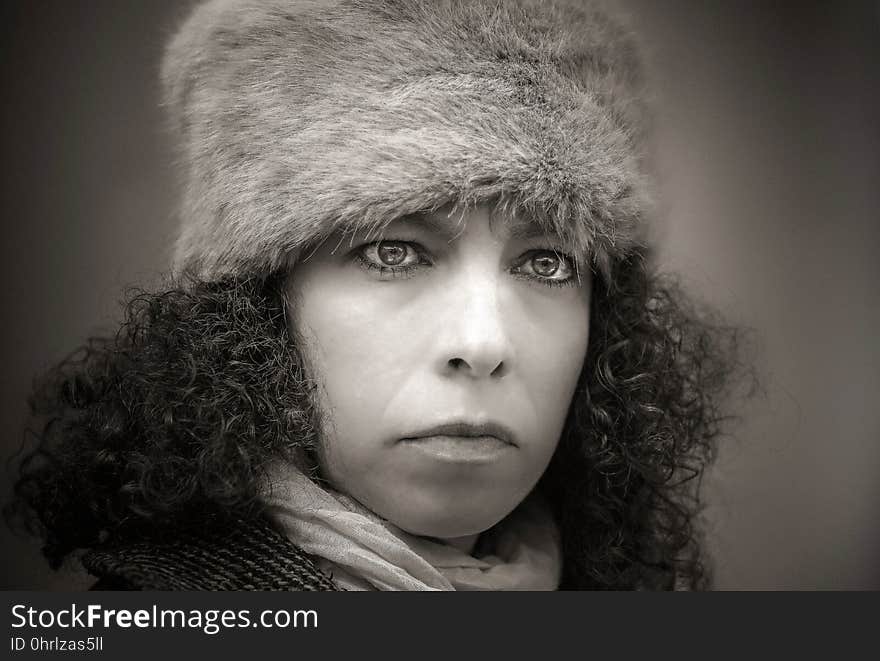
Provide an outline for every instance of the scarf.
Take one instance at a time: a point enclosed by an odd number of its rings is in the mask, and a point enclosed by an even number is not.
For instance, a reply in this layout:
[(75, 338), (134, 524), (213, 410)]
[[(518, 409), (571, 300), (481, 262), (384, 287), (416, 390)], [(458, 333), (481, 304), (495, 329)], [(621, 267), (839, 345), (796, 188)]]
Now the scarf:
[(477, 547), (484, 550), (476, 557), (450, 545), (410, 534), (382, 519), (352, 498), (320, 486), (292, 465), (285, 463), (273, 467), (263, 490), (263, 497), (270, 517), (291, 542), (316, 559), (317, 563), (341, 587), (351, 590), (556, 590), (559, 584), (562, 563), (559, 533), (548, 507), (538, 495), (532, 494), (499, 524), (482, 535)]

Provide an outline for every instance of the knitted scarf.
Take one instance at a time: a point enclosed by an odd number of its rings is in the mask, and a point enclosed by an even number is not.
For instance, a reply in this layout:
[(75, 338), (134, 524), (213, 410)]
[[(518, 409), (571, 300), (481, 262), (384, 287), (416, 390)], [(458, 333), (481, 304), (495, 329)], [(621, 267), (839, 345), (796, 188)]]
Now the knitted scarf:
[(338, 586), (352, 590), (557, 590), (561, 572), (561, 547), (558, 530), (546, 504), (534, 493), (499, 524), (482, 535), (477, 546), (481, 551), (475, 557), (450, 545), (409, 534), (381, 518), (350, 497), (320, 486), (290, 464), (279, 464), (271, 470), (262, 494), (270, 516), (293, 543), (315, 558), (321, 568), (330, 575)]

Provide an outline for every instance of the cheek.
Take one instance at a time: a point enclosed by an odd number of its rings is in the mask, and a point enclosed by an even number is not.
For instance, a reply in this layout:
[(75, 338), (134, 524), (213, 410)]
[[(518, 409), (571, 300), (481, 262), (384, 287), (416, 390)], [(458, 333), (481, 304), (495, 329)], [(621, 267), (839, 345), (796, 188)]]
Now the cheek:
[(587, 350), (589, 330), (589, 290), (579, 289), (564, 297), (535, 299), (522, 306), (524, 317), (516, 327), (516, 355), (523, 386), (528, 392), (534, 408), (537, 424), (542, 431), (542, 437), (554, 447), (563, 427), (569, 406), (583, 366)]
[(391, 311), (348, 280), (334, 278), (333, 272), (314, 278), (306, 272), (299, 274), (295, 289), (293, 325), (301, 341), (311, 375), (317, 377), (320, 400), (324, 414), (323, 447), (325, 470), (332, 473), (367, 470), (376, 457), (373, 451), (376, 444), (375, 431), (380, 428), (379, 419), (386, 404), (393, 398), (398, 386), (406, 376), (406, 367), (412, 365), (412, 358), (401, 341), (399, 325), (394, 323)]

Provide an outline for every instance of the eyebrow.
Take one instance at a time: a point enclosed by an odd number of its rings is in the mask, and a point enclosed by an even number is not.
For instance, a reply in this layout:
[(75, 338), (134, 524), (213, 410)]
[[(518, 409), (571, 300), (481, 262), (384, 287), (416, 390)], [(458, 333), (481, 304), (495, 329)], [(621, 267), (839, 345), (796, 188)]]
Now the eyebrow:
[(520, 220), (509, 221), (509, 231), (511, 238), (523, 239), (540, 238), (538, 237), (552, 236), (552, 233), (547, 231), (545, 227), (533, 220), (524, 221)]
[(414, 214), (400, 218), (392, 222), (407, 225), (417, 225), (437, 235), (441, 238), (451, 241), (463, 230), (462, 216), (457, 215), (457, 219), (453, 219), (453, 216), (449, 216), (438, 214)]
[[(462, 231), (461, 214), (455, 214), (448, 216), (444, 214), (414, 214), (396, 219), (393, 223), (410, 224), (418, 225), (431, 232), (450, 241), (456, 238)], [(553, 234), (535, 220), (518, 219), (492, 214), (490, 218), (490, 227), (494, 228), (500, 222), (505, 224), (508, 229), (509, 237), (522, 240), (543, 237), (549, 237)]]

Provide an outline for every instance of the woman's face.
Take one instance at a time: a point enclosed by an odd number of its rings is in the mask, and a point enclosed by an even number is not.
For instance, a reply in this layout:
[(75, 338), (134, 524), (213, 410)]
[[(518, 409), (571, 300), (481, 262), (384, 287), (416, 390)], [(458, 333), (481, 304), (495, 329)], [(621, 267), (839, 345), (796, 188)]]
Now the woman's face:
[(558, 241), (528, 224), (491, 218), (489, 208), (482, 206), (451, 218), (443, 211), (391, 223), (381, 238), (330, 239), (296, 265), (288, 284), (293, 325), (304, 346), (310, 369), (317, 375), (325, 418), (321, 457), (323, 476), (338, 490), (352, 496), (374, 512), (410, 533), (445, 539), (467, 537), (490, 528), (512, 511), (535, 486), (555, 450), (586, 352), (588, 337), (590, 273), (560, 252)]

